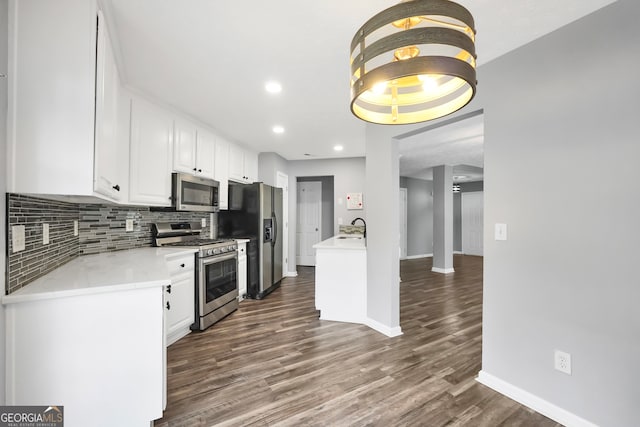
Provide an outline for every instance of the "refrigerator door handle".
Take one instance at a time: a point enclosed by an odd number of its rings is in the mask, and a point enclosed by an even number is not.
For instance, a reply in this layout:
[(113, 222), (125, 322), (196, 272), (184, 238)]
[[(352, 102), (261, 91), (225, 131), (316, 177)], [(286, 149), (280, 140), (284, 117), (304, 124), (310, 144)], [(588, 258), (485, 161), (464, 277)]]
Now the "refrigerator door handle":
[(275, 214), (275, 212), (273, 212), (272, 215), (273, 227), (274, 231), (271, 244), (273, 245), (271, 246), (275, 246), (278, 234), (278, 229), (277, 218)]

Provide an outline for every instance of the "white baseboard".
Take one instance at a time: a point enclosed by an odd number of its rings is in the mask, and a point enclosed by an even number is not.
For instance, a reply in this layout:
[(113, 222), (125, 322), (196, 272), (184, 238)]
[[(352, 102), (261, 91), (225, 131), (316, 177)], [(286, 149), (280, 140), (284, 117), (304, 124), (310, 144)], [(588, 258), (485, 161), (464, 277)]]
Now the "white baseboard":
[(464, 255), (464, 252), (462, 251), (453, 251), (453, 254)]
[(284, 276), (285, 277), (297, 277), (298, 275), (297, 271), (292, 271), (294, 272), (286, 272)]
[(394, 327), (390, 327), (370, 318), (366, 318), (365, 322), (364, 324), (369, 327), (389, 337), (394, 337), (399, 336), (403, 334), (400, 326)]
[(432, 272), (447, 274), (454, 273), (454, 268), (444, 268), (446, 269), (436, 267), (432, 267)]
[(482, 384), (534, 410), (539, 413), (548, 417), (559, 423), (569, 427), (598, 427), (598, 426), (541, 398), (500, 379), (484, 371), (480, 371), (476, 380)]
[(433, 257), (433, 256), (432, 252), (431, 254), (423, 254), (413, 255), (402, 258), (403, 259), (407, 260), (416, 259)]

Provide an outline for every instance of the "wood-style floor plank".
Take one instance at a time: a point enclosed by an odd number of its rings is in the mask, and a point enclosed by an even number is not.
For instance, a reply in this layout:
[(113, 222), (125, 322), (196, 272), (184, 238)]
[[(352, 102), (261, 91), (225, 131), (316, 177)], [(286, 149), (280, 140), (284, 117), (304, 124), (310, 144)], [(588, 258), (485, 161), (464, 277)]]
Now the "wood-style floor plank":
[(474, 380), (481, 367), (482, 301), (482, 257), (454, 256), (455, 274), (443, 275), (431, 272), (431, 259), (402, 261), (400, 295), (402, 337), (388, 338), (365, 326), (319, 320), (314, 303), (314, 269), (298, 266), (298, 277), (284, 279), (281, 287), (261, 301), (246, 300), (240, 303), (239, 310), (204, 332), (193, 333), (168, 348), (168, 404), (163, 418), (155, 422), (155, 427), (244, 426), (514, 426), (558, 427), (557, 423), (491, 390)]

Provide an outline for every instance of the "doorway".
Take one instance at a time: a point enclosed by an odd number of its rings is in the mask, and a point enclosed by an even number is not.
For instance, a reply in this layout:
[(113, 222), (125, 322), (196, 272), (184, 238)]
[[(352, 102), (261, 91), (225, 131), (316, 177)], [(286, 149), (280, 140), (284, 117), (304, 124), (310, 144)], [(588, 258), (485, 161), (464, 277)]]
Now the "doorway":
[(322, 231), (322, 182), (318, 181), (299, 181), (297, 184), (297, 206), (296, 243), (296, 264), (304, 266), (315, 266), (315, 250), (312, 246), (321, 241)]
[(483, 192), (464, 192), (462, 195), (461, 206), (462, 228), (462, 252), (467, 255), (483, 256)]

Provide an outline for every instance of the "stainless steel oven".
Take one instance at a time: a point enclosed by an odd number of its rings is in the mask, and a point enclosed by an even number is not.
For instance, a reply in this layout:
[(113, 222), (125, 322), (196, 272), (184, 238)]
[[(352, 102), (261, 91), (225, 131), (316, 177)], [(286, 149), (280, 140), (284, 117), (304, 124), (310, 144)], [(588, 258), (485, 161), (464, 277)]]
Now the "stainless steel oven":
[(203, 330), (238, 309), (237, 260), (237, 244), (235, 240), (220, 240), (203, 238), (199, 237), (202, 229), (199, 223), (155, 223), (152, 227), (154, 246), (177, 246), (197, 248), (194, 311), (194, 322), (191, 327), (192, 330)]
[(213, 249), (212, 252), (220, 251), (210, 255), (198, 256), (197, 263), (198, 286), (196, 287), (198, 307), (194, 329), (203, 330), (238, 308), (237, 267), (237, 245), (233, 240), (232, 243), (224, 243), (217, 249)]

